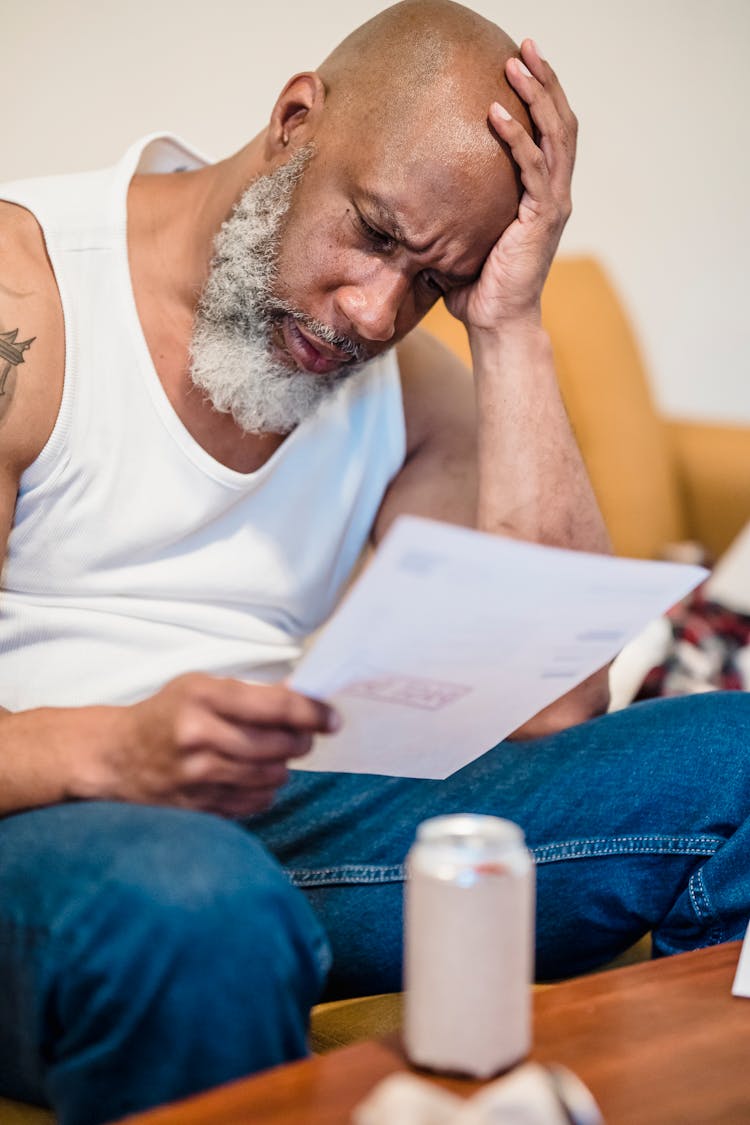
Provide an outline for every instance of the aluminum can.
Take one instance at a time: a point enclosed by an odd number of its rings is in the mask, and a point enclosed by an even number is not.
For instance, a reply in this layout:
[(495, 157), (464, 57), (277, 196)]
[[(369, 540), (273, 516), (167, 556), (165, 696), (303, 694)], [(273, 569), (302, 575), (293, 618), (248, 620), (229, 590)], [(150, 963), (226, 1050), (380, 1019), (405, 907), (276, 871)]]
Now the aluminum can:
[(407, 858), (404, 967), (405, 999), (404, 1037), (407, 1054), (414, 1064), (433, 1070), (486, 1078), (509, 1068), (527, 1054), (531, 1045), (531, 986), (533, 975), (535, 884), (533, 861), (520, 828), (508, 820), (483, 815), (461, 814), (428, 819), (419, 826), (416, 840)]

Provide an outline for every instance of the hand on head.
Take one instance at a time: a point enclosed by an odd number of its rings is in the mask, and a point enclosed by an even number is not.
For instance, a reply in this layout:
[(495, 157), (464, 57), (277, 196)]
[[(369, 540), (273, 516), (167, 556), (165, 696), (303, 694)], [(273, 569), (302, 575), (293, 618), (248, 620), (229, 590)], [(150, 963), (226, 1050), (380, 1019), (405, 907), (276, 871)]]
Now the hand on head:
[(577, 124), (558, 79), (532, 39), (525, 39), (521, 48), (521, 58), (511, 57), (505, 65), (507, 77), (529, 108), (538, 138), (530, 136), (527, 128), (499, 101), (492, 102), (488, 117), (500, 141), (507, 144), (519, 169), (523, 190), (516, 219), (504, 232), (489, 256), (477, 284), (452, 294), (448, 302), (449, 308), (466, 323), (469, 330), (496, 331), (512, 320), (539, 321), (541, 292), (564, 227), (571, 212), (571, 183), (575, 157)]

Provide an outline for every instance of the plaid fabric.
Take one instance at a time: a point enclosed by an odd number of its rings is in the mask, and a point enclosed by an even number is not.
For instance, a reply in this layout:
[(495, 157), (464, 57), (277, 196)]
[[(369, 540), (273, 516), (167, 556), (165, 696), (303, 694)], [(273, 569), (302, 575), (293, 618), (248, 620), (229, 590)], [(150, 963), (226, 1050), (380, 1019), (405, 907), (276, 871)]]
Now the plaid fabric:
[(668, 615), (672, 630), (671, 648), (665, 660), (648, 672), (636, 696), (638, 700), (716, 690), (748, 690), (750, 686), (750, 616), (740, 614), (706, 598), (700, 586), (693, 595), (672, 609)]

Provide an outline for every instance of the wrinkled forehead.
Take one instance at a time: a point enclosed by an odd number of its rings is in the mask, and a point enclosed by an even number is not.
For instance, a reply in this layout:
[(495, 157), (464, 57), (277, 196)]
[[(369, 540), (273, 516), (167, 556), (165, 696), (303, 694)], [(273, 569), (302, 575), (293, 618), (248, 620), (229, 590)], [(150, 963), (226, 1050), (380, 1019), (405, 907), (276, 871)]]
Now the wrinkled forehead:
[(344, 132), (338, 132), (337, 155), (346, 167), (347, 177), (354, 188), (384, 201), (409, 233), (424, 242), (440, 237), (460, 235), (468, 250), (483, 257), (516, 215), (520, 192), (516, 166), (506, 148), (500, 144), (484, 114), (471, 116), (446, 103), (411, 113), (406, 119), (374, 122), (371, 132), (357, 144), (343, 144)]

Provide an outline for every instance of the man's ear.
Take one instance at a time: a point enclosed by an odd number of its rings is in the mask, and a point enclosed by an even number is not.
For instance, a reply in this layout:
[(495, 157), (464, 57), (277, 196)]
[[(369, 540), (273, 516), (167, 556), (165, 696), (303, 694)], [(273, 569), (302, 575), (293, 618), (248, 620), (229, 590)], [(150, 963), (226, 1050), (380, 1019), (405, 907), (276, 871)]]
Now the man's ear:
[(267, 133), (267, 159), (273, 159), (288, 154), (310, 142), (315, 134), (324, 108), (326, 97), (325, 87), (317, 72), (307, 72), (293, 76), (284, 87), (273, 109)]

